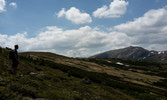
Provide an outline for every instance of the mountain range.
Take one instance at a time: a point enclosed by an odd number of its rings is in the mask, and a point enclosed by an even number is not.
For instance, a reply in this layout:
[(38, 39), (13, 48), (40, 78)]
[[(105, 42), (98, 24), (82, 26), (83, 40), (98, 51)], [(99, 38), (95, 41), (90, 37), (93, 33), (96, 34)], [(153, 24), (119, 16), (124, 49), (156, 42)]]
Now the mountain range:
[(150, 61), (159, 62), (167, 62), (167, 51), (156, 51), (152, 50), (150, 51), (141, 47), (137, 47), (132, 46), (128, 47), (120, 49), (112, 50), (98, 54), (95, 55), (90, 57), (91, 58), (125, 58), (129, 59), (142, 60)]

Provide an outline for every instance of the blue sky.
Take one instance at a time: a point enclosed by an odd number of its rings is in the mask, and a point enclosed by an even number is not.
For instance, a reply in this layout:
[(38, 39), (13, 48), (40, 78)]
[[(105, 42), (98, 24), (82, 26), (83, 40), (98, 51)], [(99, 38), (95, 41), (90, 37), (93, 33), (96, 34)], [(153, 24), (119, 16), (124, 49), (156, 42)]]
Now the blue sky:
[(56, 53), (68, 56), (79, 57), (90, 56), (94, 54), (108, 50), (120, 48), (132, 45), (137, 46), (141, 46), (147, 49), (152, 50), (167, 50), (167, 38), (163, 36), (167, 34), (167, 0), (0, 0), (0, 46), (4, 47), (8, 46), (13, 48), (14, 44), (20, 44), (20, 51), (47, 51)]

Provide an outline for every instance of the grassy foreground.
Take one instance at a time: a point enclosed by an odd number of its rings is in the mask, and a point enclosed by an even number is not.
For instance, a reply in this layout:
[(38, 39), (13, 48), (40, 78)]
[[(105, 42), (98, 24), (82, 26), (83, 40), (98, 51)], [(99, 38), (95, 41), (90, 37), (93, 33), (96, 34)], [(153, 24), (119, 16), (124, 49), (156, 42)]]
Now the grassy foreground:
[[(165, 64), (146, 62), (118, 59), (77, 59), (65, 57), (50, 53), (34, 52), (27, 53), (23, 53), (19, 54), (20, 64), (18, 68), (18, 75), (14, 76), (12, 74), (11, 62), (9, 59), (7, 50), (0, 48), (0, 100), (29, 100), (33, 99), (52, 100), (167, 100), (167, 80), (166, 82), (167, 65)], [(122, 63), (125, 65), (120, 65), (117, 61)], [(88, 80), (88, 83), (83, 81)]]

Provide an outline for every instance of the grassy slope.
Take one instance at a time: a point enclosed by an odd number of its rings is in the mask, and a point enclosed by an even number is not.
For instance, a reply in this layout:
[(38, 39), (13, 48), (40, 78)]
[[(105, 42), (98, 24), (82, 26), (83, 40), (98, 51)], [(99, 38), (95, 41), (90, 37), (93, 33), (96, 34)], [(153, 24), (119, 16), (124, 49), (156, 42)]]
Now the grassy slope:
[[(7, 51), (3, 49), (0, 49), (0, 99), (26, 99), (26, 97), (33, 98), (43, 98), (51, 100), (61, 100), (65, 99), (80, 100), (84, 99), (87, 100), (121, 100), (127, 99), (131, 100), (140, 99), (146, 100), (157, 99), (157, 100), (162, 99), (166, 100), (166, 85), (162, 85), (160, 79), (165, 79), (164, 75), (159, 75), (153, 71), (146, 71), (145, 67), (135, 65), (129, 61), (120, 61), (132, 65), (128, 68), (124, 68), (125, 66), (114, 65), (117, 60), (113, 59), (77, 59), (69, 58), (57, 55), (50, 53), (44, 53), (40, 52), (36, 53), (30, 52), (32, 53), (24, 53), (20, 54), (20, 63), (17, 76), (13, 76), (11, 73), (12, 69), (11, 68), (11, 62), (9, 61)], [(85, 77), (91, 79), (91, 84), (84, 84), (80, 81)], [(151, 74), (157, 75), (152, 80)], [(129, 76), (130, 74), (135, 75), (134, 78)], [(166, 65), (161, 65), (162, 68), (166, 68)], [(109, 64), (108, 60), (112, 61)], [(137, 84), (132, 81), (137, 81)], [(144, 85), (138, 82), (145, 83)], [(155, 67), (155, 71), (157, 66), (152, 66)], [(113, 72), (117, 71), (117, 73)]]

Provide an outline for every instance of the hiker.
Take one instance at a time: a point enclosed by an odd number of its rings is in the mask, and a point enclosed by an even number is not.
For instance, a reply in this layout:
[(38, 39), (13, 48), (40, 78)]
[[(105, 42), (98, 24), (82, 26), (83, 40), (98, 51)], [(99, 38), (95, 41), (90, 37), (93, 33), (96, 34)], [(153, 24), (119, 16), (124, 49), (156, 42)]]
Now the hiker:
[(12, 51), (13, 55), (12, 53), (13, 58), (12, 56), (12, 62), (13, 74), (16, 75), (17, 73), (17, 68), (19, 63), (18, 56), (18, 52), (17, 51), (19, 47), (20, 46), (16, 45), (14, 46), (14, 50)]

